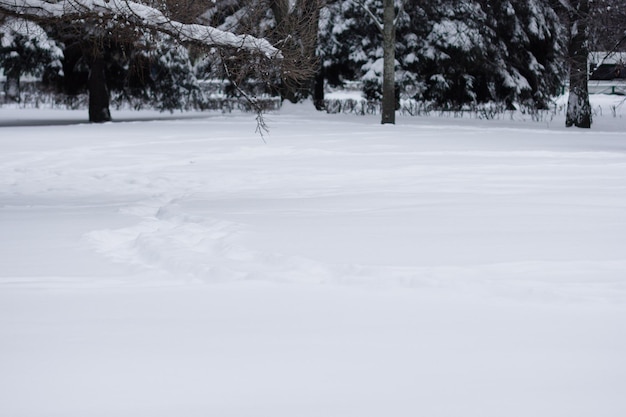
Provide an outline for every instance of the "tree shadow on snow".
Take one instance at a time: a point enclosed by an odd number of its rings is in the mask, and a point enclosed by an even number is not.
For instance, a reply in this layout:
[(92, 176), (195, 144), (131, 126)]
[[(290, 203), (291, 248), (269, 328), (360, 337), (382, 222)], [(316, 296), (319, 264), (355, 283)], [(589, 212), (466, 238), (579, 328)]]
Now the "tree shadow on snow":
[[(14, 114), (4, 116), (0, 108), (0, 128), (5, 127), (35, 127), (58, 126), (66, 126), (92, 124), (85, 118), (80, 116), (64, 118), (55, 118), (45, 114), (44, 111), (40, 118), (33, 114), (29, 114), (29, 117), (24, 117)], [(206, 114), (195, 113), (191, 114), (165, 114), (161, 115), (157, 114), (137, 115), (122, 115), (115, 117), (113, 121), (106, 123), (120, 123), (143, 122), (174, 120), (204, 119), (216, 115), (212, 114)]]

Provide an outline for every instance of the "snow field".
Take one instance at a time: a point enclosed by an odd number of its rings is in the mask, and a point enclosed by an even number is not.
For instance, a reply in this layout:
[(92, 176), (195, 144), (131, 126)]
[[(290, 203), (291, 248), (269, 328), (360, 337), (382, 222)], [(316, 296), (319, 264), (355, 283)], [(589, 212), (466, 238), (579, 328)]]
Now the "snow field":
[[(71, 112), (0, 109), (0, 256), (0, 393), (0, 415), (15, 416), (363, 416), (621, 416), (626, 408), (626, 326), (626, 147), (623, 117), (598, 116), (591, 131), (564, 129), (560, 120), (544, 123), (437, 118), (400, 118), (396, 126), (379, 126), (377, 117), (331, 116), (291, 106), (267, 117), (271, 130), (265, 144), (255, 133), (250, 115), (188, 115), (151, 121), (137, 120), (154, 116), (119, 113), (115, 119), (132, 121), (101, 125), (71, 124)], [(18, 119), (36, 119), (41, 126), (19, 127)]]

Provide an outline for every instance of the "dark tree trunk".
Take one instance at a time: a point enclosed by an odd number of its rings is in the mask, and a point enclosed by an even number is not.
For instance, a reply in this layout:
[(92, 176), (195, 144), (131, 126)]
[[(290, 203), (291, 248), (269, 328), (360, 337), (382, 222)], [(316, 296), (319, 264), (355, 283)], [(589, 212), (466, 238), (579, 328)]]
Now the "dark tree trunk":
[(395, 124), (395, 110), (396, 106), (395, 93), (395, 26), (394, 22), (395, 18), (394, 0), (384, 0), (383, 21), (383, 80), (382, 117), (381, 124)]
[(314, 83), (313, 96), (314, 104), (317, 110), (325, 110), (324, 97), (324, 93), (325, 95), (324, 89), (325, 73), (324, 69), (320, 64), (320, 67)]
[(570, 67), (570, 89), (566, 117), (566, 127), (575, 126), (581, 128), (590, 128), (592, 123), (591, 107), (589, 102), (588, 85), (588, 30), (589, 8), (589, 0), (578, 0), (571, 5), (576, 8), (570, 12), (570, 28), (571, 32), (570, 37), (569, 53)]
[(100, 123), (111, 121), (111, 118), (109, 106), (109, 92), (106, 84), (105, 67), (105, 62), (103, 57), (99, 55), (92, 60), (88, 81), (89, 97), (89, 122)]

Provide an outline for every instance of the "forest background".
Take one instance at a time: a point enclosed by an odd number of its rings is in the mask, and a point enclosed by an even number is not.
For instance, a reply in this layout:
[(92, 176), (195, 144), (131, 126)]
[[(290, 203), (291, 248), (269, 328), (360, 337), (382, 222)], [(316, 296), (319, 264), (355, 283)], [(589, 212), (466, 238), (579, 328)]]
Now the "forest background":
[(383, 122), (395, 122), (384, 115), (385, 105), (393, 114), (403, 100), (413, 103), (409, 112), (473, 108), (542, 110), (550, 107), (554, 98), (569, 87), (570, 95), (567, 124), (590, 128), (591, 120), (587, 88), (589, 51), (603, 51), (606, 57), (626, 49), (626, 4), (619, 0), (438, 0), (434, 1), (406, 0), (150, 0), (141, 2), (86, 0), (60, 1), (0, 0), (0, 67), (5, 74), (4, 102), (25, 100), (20, 82), (26, 76), (37, 77), (37, 101), (47, 100), (71, 108), (88, 106), (90, 122), (111, 121), (110, 106), (149, 107), (167, 111), (197, 109), (228, 109), (237, 106), (259, 112), (280, 104), (280, 100), (300, 101), (311, 99), (319, 110), (338, 111), (323, 95), (329, 88), (360, 89), (365, 100), (360, 112), (376, 111), (382, 102)]

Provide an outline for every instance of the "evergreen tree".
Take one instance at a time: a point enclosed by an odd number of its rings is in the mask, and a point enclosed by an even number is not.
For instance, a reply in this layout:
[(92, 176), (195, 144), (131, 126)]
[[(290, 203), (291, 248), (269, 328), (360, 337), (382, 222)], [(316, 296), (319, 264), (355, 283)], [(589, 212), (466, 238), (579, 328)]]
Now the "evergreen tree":
[(519, 1), (494, 2), (484, 1), (483, 10), (489, 10), (490, 23), (499, 46), (497, 66), (501, 82), (495, 84), (502, 89), (496, 92), (496, 99), (504, 97), (507, 102), (516, 101), (533, 107), (544, 108), (561, 87), (565, 73), (563, 66), (565, 43), (565, 31), (555, 10), (544, 0)]
[[(559, 90), (564, 74), (561, 63), (563, 58), (563, 27), (555, 11), (546, 1), (538, 0), (487, 1), (437, 0), (427, 2), (407, 0), (396, 24), (396, 84), (401, 97), (425, 100), (440, 108), (457, 108), (465, 104), (495, 101), (508, 104), (519, 103), (535, 107), (544, 107)], [(365, 95), (371, 99), (379, 99), (383, 52), (376, 28), (363, 9), (351, 0), (339, 0), (330, 4), (324, 12), (321, 26), (320, 49), (326, 77), (332, 86), (354, 77), (363, 80)], [(381, 0), (366, 0), (365, 4), (373, 10), (381, 10)]]
[[(183, 6), (176, 0), (153, 1), (142, 3), (130, 0), (114, 0), (102, 2), (94, 2), (90, 0), (74, 0), (71, 5), (43, 0), (0, 0), (0, 13), (19, 16), (29, 20), (43, 22), (47, 25), (56, 27), (57, 39), (70, 40), (70, 45), (66, 45), (66, 61), (64, 67), (74, 72), (82, 66), (89, 68), (86, 83), (89, 90), (90, 121), (99, 122), (110, 120), (109, 103), (109, 88), (112, 81), (106, 77), (108, 71), (120, 61), (116, 56), (120, 45), (133, 45), (142, 34), (162, 33), (181, 43), (195, 44), (202, 48), (227, 49), (238, 56), (242, 51), (264, 61), (268, 66), (271, 61), (285, 73), (289, 72), (296, 79), (297, 71), (288, 71), (290, 65), (297, 69), (296, 63), (289, 60), (266, 39), (258, 38), (249, 34), (240, 35), (202, 23), (199, 14), (207, 4), (197, 3), (191, 0)], [(188, 14), (189, 6), (194, 4), (203, 6)], [(77, 81), (81, 77), (66, 77)]]
[(124, 61), (115, 66), (117, 72), (108, 77), (118, 82), (111, 83), (112, 92), (117, 100), (135, 103), (135, 107), (141, 107), (145, 105), (164, 111), (185, 110), (204, 107), (206, 99), (201, 89), (199, 81), (196, 77), (192, 58), (188, 48), (175, 41), (169, 36), (156, 33), (140, 37), (134, 44), (127, 47), (125, 55), (117, 54), (116, 58), (125, 57)]
[(20, 78), (25, 75), (40, 77), (49, 82), (62, 74), (62, 66), (61, 62), (63, 55), (61, 48), (57, 42), (49, 38), (44, 29), (35, 23), (16, 18), (6, 17), (0, 24), (0, 68), (2, 68), (6, 78), (4, 90), (5, 96), (9, 101), (20, 101)]

